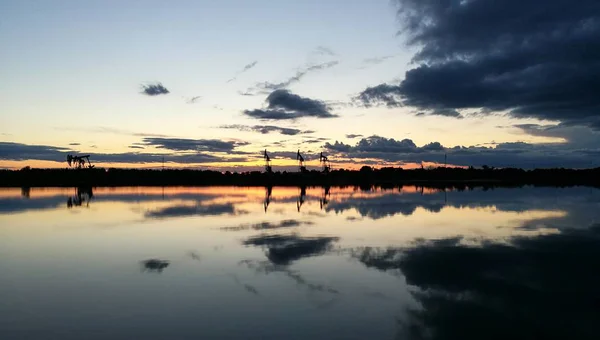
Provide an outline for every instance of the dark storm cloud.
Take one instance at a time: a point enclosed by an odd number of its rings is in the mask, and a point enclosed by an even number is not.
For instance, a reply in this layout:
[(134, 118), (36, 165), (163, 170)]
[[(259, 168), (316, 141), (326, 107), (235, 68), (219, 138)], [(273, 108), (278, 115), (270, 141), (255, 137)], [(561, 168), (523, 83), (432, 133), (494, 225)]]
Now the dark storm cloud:
[(246, 65), (239, 71), (235, 74), (235, 76), (228, 80), (227, 83), (229, 83), (237, 79), (238, 76), (247, 71), (253, 68), (257, 65), (258, 61), (254, 61)]
[(239, 146), (247, 145), (249, 143), (234, 141), (224, 141), (212, 139), (194, 139), (172, 138), (153, 138), (149, 137), (143, 139), (144, 145), (153, 146), (158, 148), (176, 151), (197, 151), (220, 152), (229, 152)]
[(262, 134), (268, 134), (272, 132), (277, 132), (284, 135), (293, 135), (313, 133), (315, 131), (307, 130), (303, 131), (303, 130), (292, 128), (286, 128), (277, 126), (269, 125), (256, 125), (252, 126), (244, 125), (240, 125), (234, 124), (236, 125), (226, 125), (220, 126), (220, 128), (227, 129), (236, 129), (242, 131), (247, 131), (258, 132)]
[(141, 93), (150, 96), (154, 96), (171, 93), (170, 92), (170, 91), (160, 83), (155, 83), (157, 84), (145, 84), (141, 85), (142, 89)]
[[(600, 265), (600, 227), (597, 225), (585, 230), (566, 230), (559, 234), (543, 235), (535, 237), (514, 237), (507, 243), (486, 242), (479, 246), (469, 246), (461, 243), (461, 237), (419, 243), (409, 248), (368, 248), (355, 252), (355, 257), (368, 267), (384, 271), (401, 271), (408, 284), (416, 288), (412, 293), (422, 308), (418, 310), (409, 307), (408, 318), (401, 325), (407, 339), (422, 339), (426, 334), (428, 339), (480, 339), (483, 329), (488, 339), (528, 338), (561, 339), (565, 338), (596, 339), (600, 333), (597, 326), (597, 303), (600, 278), (593, 269)], [(516, 310), (528, 312), (515, 313)]]
[[(246, 160), (246, 157), (224, 158), (201, 152), (173, 154), (141, 153), (128, 152), (128, 153), (109, 154), (103, 153), (92, 153), (90, 159), (92, 162), (125, 163), (159, 163), (163, 161), (168, 162), (192, 164), (193, 163), (228, 162), (241, 162)], [(67, 153), (80, 153), (80, 151), (59, 147), (39, 145), (28, 145), (19, 143), (5, 142), (0, 142), (0, 159), (5, 160), (42, 160), (62, 162), (66, 162)], [(220, 148), (215, 146), (210, 150), (216, 152), (227, 152), (231, 154), (245, 154), (238, 151), (227, 151), (222, 144)]]
[(288, 91), (288, 90), (274, 90), (266, 99), (267, 107), (263, 109), (245, 110), (244, 114), (254, 118), (265, 120), (292, 120), (304, 117), (327, 118), (333, 118), (339, 116), (330, 112), (330, 108), (322, 101), (299, 96)]
[(78, 146), (82, 144), (79, 143), (69, 143), (69, 146)]
[(526, 134), (533, 136), (559, 138), (569, 143), (572, 147), (589, 148), (597, 148), (600, 144), (600, 133), (589, 127), (583, 126), (571, 125), (562, 123), (555, 125), (523, 124), (513, 125)]
[(600, 165), (593, 157), (600, 152), (600, 146), (584, 147), (568, 144), (533, 144), (520, 142), (506, 143), (500, 143), (496, 147), (474, 146), (467, 147), (463, 146), (445, 147), (438, 142), (433, 142), (418, 148), (411, 139), (396, 140), (378, 136), (372, 136), (362, 139), (354, 146), (337, 141), (333, 143), (326, 142), (324, 147), (335, 154), (336, 158), (365, 159), (375, 159), (385, 162), (401, 162), (408, 163), (431, 162), (444, 163), (446, 155), (448, 164), (467, 166), (479, 166), (486, 165), (498, 167), (520, 167), (525, 168), (546, 167), (569, 167), (580, 168)]
[(516, 0), (496, 1), (488, 0), (466, 1), (398, 0), (400, 21), (409, 44), (421, 48), (413, 59), (421, 65), (406, 72), (404, 80), (398, 84), (384, 84), (366, 89), (359, 97), (365, 103), (383, 103), (389, 106), (403, 105), (416, 107), (431, 113), (474, 108), (482, 108), (489, 111), (508, 111), (514, 117), (533, 117), (599, 127), (600, 98), (597, 94), (600, 83), (600, 3), (594, 0), (581, 0), (575, 5), (569, 0), (538, 1), (534, 0)]
[(142, 146), (136, 145), (131, 145), (129, 146), (128, 147), (128, 148), (133, 149), (146, 149)]
[(279, 83), (263, 82), (256, 83), (254, 87), (239, 94), (246, 95), (251, 95), (266, 94), (272, 91), (286, 88), (291, 85), (300, 81), (304, 77), (308, 74), (314, 72), (326, 69), (331, 68), (339, 64), (339, 61), (331, 61), (318, 64), (307, 66), (296, 71), (294, 75), (283, 81)]
[(355, 139), (353, 138), (363, 137), (363, 135), (359, 134), (346, 134), (346, 138)]

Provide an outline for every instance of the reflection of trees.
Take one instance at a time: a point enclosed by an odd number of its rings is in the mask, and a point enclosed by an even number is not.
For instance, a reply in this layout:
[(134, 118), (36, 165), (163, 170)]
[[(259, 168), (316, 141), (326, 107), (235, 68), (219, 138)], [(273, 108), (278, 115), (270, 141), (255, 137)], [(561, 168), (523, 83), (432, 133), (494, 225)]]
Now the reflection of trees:
[(584, 231), (571, 230), (561, 233), (530, 238), (518, 237), (512, 239), (512, 244), (485, 243), (480, 246), (469, 246), (461, 244), (459, 238), (422, 243), (411, 249), (384, 249), (366, 248), (358, 251), (353, 255), (367, 266), (384, 271), (398, 269), (405, 275), (407, 283), (418, 288), (412, 294), (421, 304), (422, 308), (409, 311), (409, 318), (401, 324), (408, 338), (459, 339), (600, 339), (600, 329), (597, 325), (600, 302), (600, 274), (600, 225)]
[(89, 208), (89, 202), (94, 196), (92, 187), (77, 187), (75, 196), (69, 197), (67, 201), (67, 208), (71, 208), (75, 206), (82, 206), (84, 203)]
[(162, 273), (163, 270), (169, 266), (169, 261), (157, 259), (149, 259), (147, 260), (141, 261), (141, 263), (143, 271)]

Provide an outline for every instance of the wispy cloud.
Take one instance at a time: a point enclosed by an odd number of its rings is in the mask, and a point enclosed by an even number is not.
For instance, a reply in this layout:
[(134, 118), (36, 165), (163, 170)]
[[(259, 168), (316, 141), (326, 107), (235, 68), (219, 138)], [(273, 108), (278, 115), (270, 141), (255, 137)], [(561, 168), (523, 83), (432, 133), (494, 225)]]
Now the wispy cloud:
[(174, 138), (165, 138), (147, 137), (143, 139), (144, 145), (152, 146), (173, 151), (193, 151), (222, 152), (231, 152), (235, 147), (247, 145), (249, 144), (247, 142), (233, 141), (225, 141), (213, 139), (196, 139)]
[(193, 104), (200, 100), (203, 97), (201, 96), (193, 96), (195, 97), (191, 97), (186, 100), (187, 103), (189, 104)]
[(370, 65), (375, 65), (380, 64), (387, 60), (392, 58), (396, 56), (394, 55), (387, 55), (383, 56), (375, 57), (363, 59), (362, 63), (363, 65), (359, 68), (363, 69)]
[(303, 130), (292, 128), (288, 128), (270, 125), (257, 125), (251, 126), (234, 124), (236, 125), (223, 125), (218, 128), (225, 129), (236, 129), (242, 131), (247, 131), (258, 132), (262, 134), (267, 134), (275, 132), (285, 135), (292, 135), (305, 134), (314, 132), (315, 131), (307, 130), (303, 131)]
[(54, 127), (54, 129), (62, 131), (72, 131), (92, 133), (104, 133), (111, 134), (126, 135), (140, 137), (171, 137), (168, 135), (154, 133), (138, 132), (134, 132), (122, 129), (110, 127), (99, 126), (97, 127)]
[(326, 46), (320, 45), (321, 46), (317, 46), (313, 52), (314, 54), (328, 56), (337, 56), (337, 53), (336, 53), (330, 48)]
[(236, 80), (238, 76), (247, 71), (253, 68), (257, 65), (258, 61), (254, 61), (244, 66), (243, 69), (237, 72), (236, 72), (235, 76), (228, 80), (226, 83), (229, 83)]
[(239, 94), (253, 96), (251, 95), (266, 94), (272, 91), (286, 88), (291, 85), (298, 82), (308, 74), (314, 72), (322, 70), (331, 68), (339, 64), (339, 61), (331, 61), (323, 63), (307, 66), (296, 71), (294, 75), (283, 81), (278, 83), (266, 82), (262, 82), (256, 83), (254, 87), (250, 88), (244, 92), (240, 92)]

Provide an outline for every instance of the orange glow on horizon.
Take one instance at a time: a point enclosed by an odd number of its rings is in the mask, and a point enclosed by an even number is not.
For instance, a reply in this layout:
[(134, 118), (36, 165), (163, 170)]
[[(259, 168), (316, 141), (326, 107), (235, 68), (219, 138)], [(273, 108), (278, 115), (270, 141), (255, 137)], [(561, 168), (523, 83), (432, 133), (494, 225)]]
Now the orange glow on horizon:
[[(189, 164), (168, 162), (164, 164), (164, 169), (189, 169), (240, 172), (255, 171), (264, 171), (264, 164), (261, 162), (252, 161), (246, 162), (229, 163), (225, 162), (209, 163), (199, 163)], [(66, 162), (61, 162), (38, 160), (30, 160), (14, 161), (4, 160), (0, 162), (0, 169), (18, 170), (28, 166), (32, 168), (41, 169), (53, 169), (68, 168)], [(365, 165), (375, 168), (394, 167), (399, 167), (405, 169), (416, 169), (421, 168), (421, 163), (386, 163), (379, 165), (371, 165), (346, 162), (332, 163), (332, 170), (340, 169), (351, 170), (358, 170)], [(163, 163), (115, 163), (95, 162), (91, 162), (98, 167), (103, 168), (138, 169), (162, 169)], [(297, 165), (294, 161), (284, 160), (277, 160), (273, 166), (274, 171), (294, 171)], [(436, 167), (443, 166), (443, 164), (431, 162), (423, 162), (423, 167)], [(308, 165), (308, 170), (320, 170), (320, 167)], [(448, 163), (447, 167), (455, 167), (466, 168), (466, 166), (452, 165)]]

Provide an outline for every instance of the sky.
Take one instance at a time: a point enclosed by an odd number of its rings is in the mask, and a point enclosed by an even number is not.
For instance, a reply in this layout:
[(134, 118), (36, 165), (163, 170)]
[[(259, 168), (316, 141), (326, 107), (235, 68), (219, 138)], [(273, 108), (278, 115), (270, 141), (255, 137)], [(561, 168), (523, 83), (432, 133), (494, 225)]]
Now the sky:
[(319, 168), (318, 153), (327, 154), (334, 168), (401, 166), (407, 168), (444, 163), (457, 166), (536, 167), (600, 167), (600, 95), (600, 3), (594, 0), (580, 0), (575, 7), (567, 0), (311, 0), (301, 1), (233, 0), (211, 1), (64, 1), (0, 0), (0, 117), (0, 168), (67, 167), (66, 154), (88, 154), (96, 166), (150, 168), (164, 166), (239, 171), (262, 169), (262, 151), (268, 150), (275, 170), (296, 169), (296, 151), (301, 151), (309, 168)]

